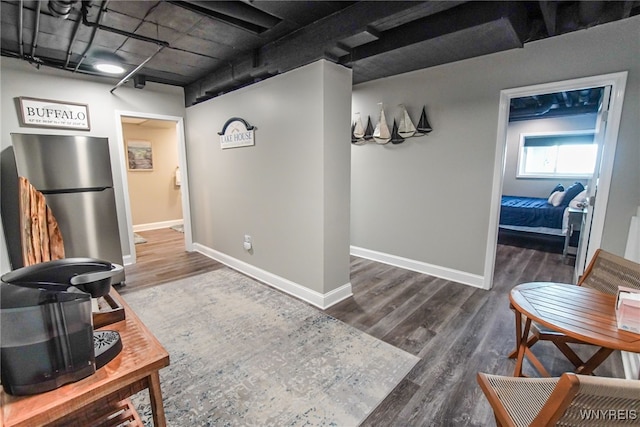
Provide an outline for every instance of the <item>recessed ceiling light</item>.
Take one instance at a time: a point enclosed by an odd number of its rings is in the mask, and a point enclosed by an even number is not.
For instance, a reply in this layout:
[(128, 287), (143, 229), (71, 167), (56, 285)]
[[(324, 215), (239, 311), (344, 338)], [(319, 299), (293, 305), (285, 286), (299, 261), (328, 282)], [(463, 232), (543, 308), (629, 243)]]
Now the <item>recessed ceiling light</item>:
[(122, 74), (126, 71), (123, 66), (124, 60), (116, 53), (100, 49), (92, 52), (89, 56), (94, 67), (97, 70), (104, 73), (118, 75)]
[(123, 67), (116, 64), (110, 63), (99, 63), (95, 65), (96, 69), (102, 72), (112, 74), (123, 74), (125, 70)]

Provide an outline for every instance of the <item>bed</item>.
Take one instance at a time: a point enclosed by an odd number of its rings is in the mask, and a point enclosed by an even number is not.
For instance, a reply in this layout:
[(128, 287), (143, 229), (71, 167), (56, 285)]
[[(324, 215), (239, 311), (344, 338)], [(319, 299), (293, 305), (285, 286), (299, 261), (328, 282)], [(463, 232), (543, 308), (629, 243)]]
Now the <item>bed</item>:
[(547, 198), (538, 198), (503, 195), (501, 202), (501, 207), (499, 224), (501, 228), (518, 231), (522, 231), (562, 236), (567, 229), (563, 225), (563, 221), (567, 207), (563, 205), (555, 206), (549, 203)]
[(582, 209), (586, 200), (586, 189), (580, 182), (576, 182), (566, 189), (561, 184), (557, 184), (548, 198), (527, 197), (502, 195), (499, 224), (500, 228), (512, 230), (559, 236), (567, 235), (569, 216), (568, 208)]

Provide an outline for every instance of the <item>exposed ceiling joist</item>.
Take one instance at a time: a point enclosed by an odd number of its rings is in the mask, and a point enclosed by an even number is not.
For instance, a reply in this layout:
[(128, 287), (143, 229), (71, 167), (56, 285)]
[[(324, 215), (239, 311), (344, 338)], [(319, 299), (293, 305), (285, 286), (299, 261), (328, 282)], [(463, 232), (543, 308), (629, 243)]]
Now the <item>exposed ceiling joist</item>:
[[(25, 60), (36, 66), (50, 66), (71, 72), (107, 77), (93, 68), (98, 52), (118, 54), (126, 71), (114, 79), (114, 84), (130, 84), (135, 80), (183, 86), (187, 106), (322, 59), (344, 64), (352, 69), (354, 84), (424, 68), (520, 47), (525, 43), (634, 16), (640, 13), (640, 1), (598, 1), (556, 0), (483, 2), (458, 0), (432, 1), (281, 1), (259, 0), (213, 1), (194, 0), (137, 1), (115, 0), (0, 0), (2, 56)], [(132, 85), (143, 89), (143, 84)]]
[(168, 2), (183, 8), (238, 27), (244, 30), (259, 34), (272, 28), (283, 20), (275, 16), (271, 15), (256, 8), (247, 3), (242, 2), (220, 1), (180, 1), (168, 0)]
[(557, 3), (552, 1), (539, 1), (540, 7), (542, 13), (545, 26), (546, 26), (547, 32), (550, 36), (556, 35), (557, 6)]
[(327, 53), (331, 47), (335, 46), (336, 42), (367, 31), (370, 23), (382, 19), (416, 5), (416, 2), (406, 1), (396, 1), (392, 2), (357, 2), (353, 5), (313, 23), (276, 41), (264, 45), (260, 50), (260, 64), (256, 68), (250, 58), (251, 54), (240, 56), (228, 66), (218, 70), (195, 84), (187, 87), (187, 98), (217, 95), (245, 82), (251, 75), (257, 72), (264, 72), (273, 75), (287, 71), (323, 58), (329, 59)]
[(526, 31), (522, 24), (525, 20), (526, 9), (517, 3), (497, 2), (470, 2), (431, 16), (416, 20), (402, 26), (391, 29), (381, 33), (378, 40), (353, 48), (349, 54), (345, 56), (341, 63), (349, 65), (360, 60), (412, 45), (494, 21), (505, 19), (509, 20), (510, 24), (518, 35), (524, 35)]

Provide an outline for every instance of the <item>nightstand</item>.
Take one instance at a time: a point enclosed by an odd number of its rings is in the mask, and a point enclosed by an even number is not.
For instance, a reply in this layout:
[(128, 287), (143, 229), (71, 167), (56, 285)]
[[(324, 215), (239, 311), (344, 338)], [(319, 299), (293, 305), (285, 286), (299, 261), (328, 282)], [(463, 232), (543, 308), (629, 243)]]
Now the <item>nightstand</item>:
[(563, 258), (566, 260), (567, 255), (576, 255), (577, 253), (578, 242), (574, 238), (572, 242), (572, 236), (577, 232), (581, 230), (583, 221), (586, 213), (586, 209), (582, 209), (568, 208), (568, 220), (567, 231), (565, 235), (565, 239), (563, 253)]

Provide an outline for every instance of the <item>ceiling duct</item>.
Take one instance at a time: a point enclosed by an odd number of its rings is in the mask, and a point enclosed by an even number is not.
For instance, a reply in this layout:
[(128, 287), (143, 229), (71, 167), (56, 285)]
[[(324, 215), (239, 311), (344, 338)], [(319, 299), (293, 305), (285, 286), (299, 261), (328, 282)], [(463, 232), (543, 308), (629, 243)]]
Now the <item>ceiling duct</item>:
[(55, 16), (66, 20), (69, 16), (74, 4), (77, 3), (77, 0), (49, 0), (48, 4), (48, 8), (51, 13)]

